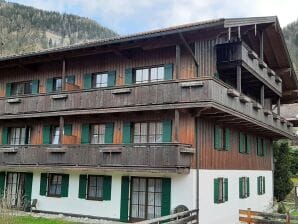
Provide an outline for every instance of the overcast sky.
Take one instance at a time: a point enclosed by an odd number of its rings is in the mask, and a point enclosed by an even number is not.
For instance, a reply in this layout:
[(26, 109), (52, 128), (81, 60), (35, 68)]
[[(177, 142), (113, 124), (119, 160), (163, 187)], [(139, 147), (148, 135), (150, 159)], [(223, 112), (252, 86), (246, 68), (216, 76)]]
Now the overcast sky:
[(90, 18), (95, 20), (101, 24), (112, 29), (120, 34), (128, 34), (145, 31), (153, 29), (209, 19), (229, 17), (239, 17), (268, 16), (277, 15), (282, 27), (293, 21), (297, 20), (298, 16), (298, 0), (8, 0), (12, 2), (17, 2), (26, 5), (42, 9), (54, 11), (58, 11), (62, 13), (70, 13)]

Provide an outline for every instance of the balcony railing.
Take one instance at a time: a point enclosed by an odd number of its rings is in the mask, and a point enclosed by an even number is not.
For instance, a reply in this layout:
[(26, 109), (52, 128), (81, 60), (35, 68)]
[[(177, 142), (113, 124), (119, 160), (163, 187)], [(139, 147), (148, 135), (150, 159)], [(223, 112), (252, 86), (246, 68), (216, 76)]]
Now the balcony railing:
[(272, 130), (292, 134), (292, 129), (291, 124), (270, 113), (247, 97), (243, 96), (239, 93), (233, 96), (233, 89), (219, 80), (210, 79), (197, 79), (185, 81), (167, 81), (142, 85), (133, 85), (129, 87), (118, 87), (85, 91), (77, 91), (65, 93), (58, 95), (45, 95), (20, 97), (20, 103), (9, 103), (7, 98), (0, 99), (0, 119), (17, 118), (27, 118), (49, 116), (67, 115), (120, 112), (146, 110), (154, 110), (180, 108), (188, 108), (209, 106), (211, 103), (223, 106), (227, 109), (230, 109), (231, 113), (237, 113), (256, 122), (261, 122)]
[(161, 143), (149, 144), (140, 144), (118, 145), (113, 144), (109, 145), (52, 145), (41, 145), (3, 146), (0, 147), (0, 166), (8, 166), (6, 165), (21, 167), (31, 166), (46, 167), (83, 168), (85, 167), (99, 169), (106, 169), (121, 170), (128, 168), (131, 170), (148, 170), (175, 172), (189, 172), (194, 152), (194, 149), (187, 145), (183, 144), (169, 143), (170, 144)]
[(250, 49), (247, 45), (242, 42), (234, 42), (228, 43), (220, 44), (216, 46), (217, 56), (217, 66), (219, 71), (222, 71), (224, 69), (233, 67), (237, 65), (241, 65), (259, 80), (267, 85), (273, 91), (278, 94), (282, 93), (282, 82), (279, 76), (275, 74), (275, 72), (266, 65), (264, 61), (261, 60), (255, 52)]

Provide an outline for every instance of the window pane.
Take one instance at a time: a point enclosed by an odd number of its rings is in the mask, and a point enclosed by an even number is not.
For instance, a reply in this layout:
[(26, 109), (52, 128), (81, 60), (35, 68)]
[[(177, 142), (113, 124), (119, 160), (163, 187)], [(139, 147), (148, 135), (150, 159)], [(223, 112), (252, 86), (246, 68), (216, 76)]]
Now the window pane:
[(59, 127), (55, 127), (53, 131), (52, 144), (59, 144), (60, 129)]
[(92, 125), (92, 136), (91, 143), (94, 144), (104, 144), (105, 138), (104, 139), (105, 133), (105, 125), (103, 124), (99, 124), (101, 125)]
[(147, 83), (149, 79), (149, 69), (144, 69), (143, 72), (143, 83)]
[(136, 83), (141, 83), (142, 81), (142, 70), (136, 70)]
[(159, 67), (158, 70), (158, 79), (159, 81), (164, 80), (164, 67), (162, 66), (163, 67)]
[(151, 68), (151, 81), (157, 81), (158, 77), (158, 69), (156, 68)]

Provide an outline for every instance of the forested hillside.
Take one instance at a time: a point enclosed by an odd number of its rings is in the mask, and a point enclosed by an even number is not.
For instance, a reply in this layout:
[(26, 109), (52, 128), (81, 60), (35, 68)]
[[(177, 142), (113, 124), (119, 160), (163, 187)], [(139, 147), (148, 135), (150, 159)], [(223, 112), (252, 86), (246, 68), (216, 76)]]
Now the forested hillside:
[(58, 47), (86, 41), (111, 37), (117, 35), (114, 31), (102, 26), (90, 19), (72, 15), (46, 11), (14, 3), (10, 3), (3, 0), (0, 0), (0, 57), (3, 56), (13, 54), (17, 54), (44, 49), (54, 47)]
[(292, 57), (292, 59), (295, 64), (297, 69), (298, 69), (298, 18), (296, 21), (287, 25), (283, 30), (284, 34), (288, 47), (289, 50)]

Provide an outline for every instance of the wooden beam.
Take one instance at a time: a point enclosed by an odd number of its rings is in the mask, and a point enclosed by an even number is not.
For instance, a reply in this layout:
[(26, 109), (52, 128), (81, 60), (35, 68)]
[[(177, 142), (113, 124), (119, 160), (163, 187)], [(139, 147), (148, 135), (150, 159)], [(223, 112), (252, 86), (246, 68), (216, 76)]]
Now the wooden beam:
[(180, 113), (178, 109), (175, 109), (174, 124), (174, 128), (175, 132), (174, 137), (174, 142), (180, 142), (179, 139), (179, 131), (180, 123), (179, 125), (180, 121)]
[(264, 90), (265, 88), (263, 84), (261, 87), (261, 94), (260, 92), (261, 100), (261, 104), (264, 108), (265, 104), (265, 91)]
[(191, 48), (187, 42), (185, 38), (181, 32), (179, 32), (179, 35), (184, 45), (191, 55), (197, 67), (199, 67), (199, 65), (196, 57), (195, 56), (195, 55)]
[(239, 65), (237, 65), (237, 89), (240, 94), (242, 91), (241, 84), (242, 86), (241, 79), (241, 66)]
[(58, 117), (60, 118), (59, 121), (59, 144), (63, 144), (63, 137), (64, 123), (64, 117), (62, 116)]
[(231, 39), (231, 27), (229, 27), (228, 30), (228, 41), (232, 40)]
[(175, 67), (176, 71), (175, 73), (176, 77), (173, 78), (178, 80), (180, 76), (180, 72), (181, 56), (181, 49), (179, 44), (177, 44), (176, 47), (176, 60)]
[(277, 103), (277, 114), (280, 115), (280, 111), (281, 101), (279, 96)]
[(242, 27), (238, 26), (238, 39), (241, 40), (241, 28)]
[(263, 31), (261, 31), (260, 36), (260, 60), (263, 61), (264, 59), (264, 35)]
[(64, 58), (62, 61), (62, 90), (65, 90), (66, 84), (65, 69), (66, 71), (66, 62)]

